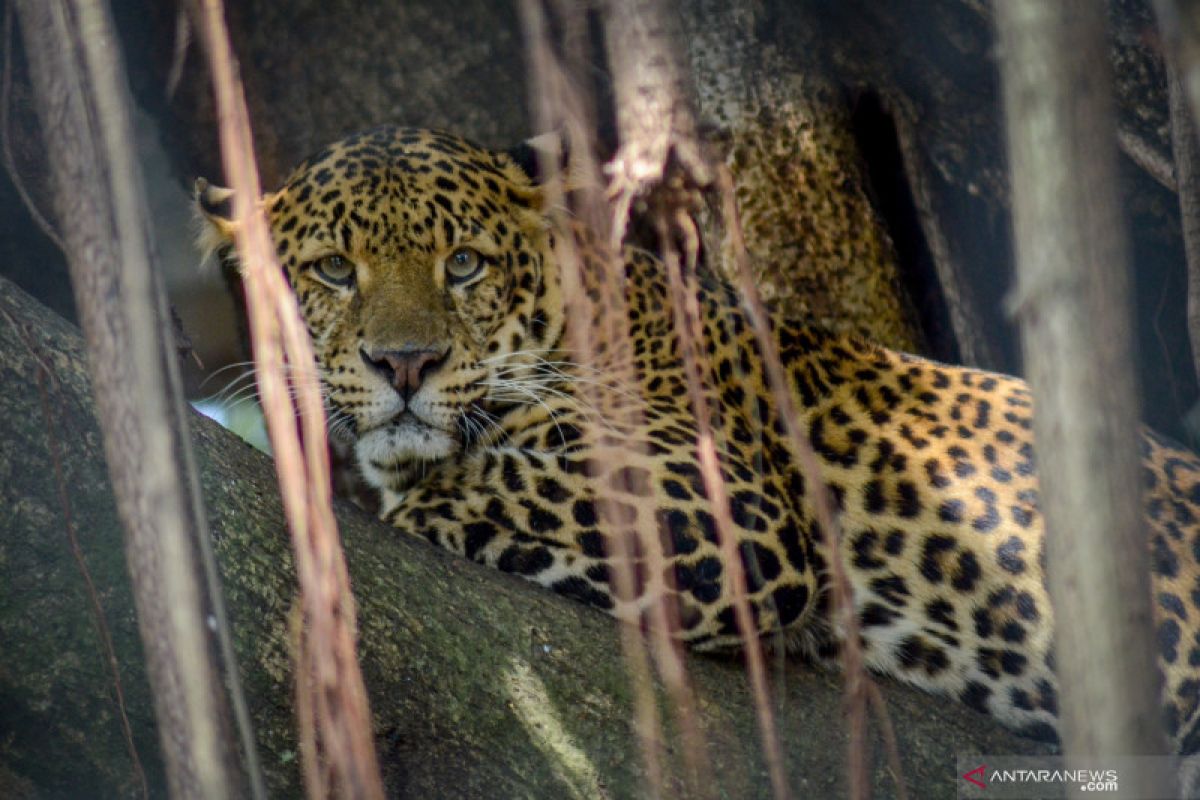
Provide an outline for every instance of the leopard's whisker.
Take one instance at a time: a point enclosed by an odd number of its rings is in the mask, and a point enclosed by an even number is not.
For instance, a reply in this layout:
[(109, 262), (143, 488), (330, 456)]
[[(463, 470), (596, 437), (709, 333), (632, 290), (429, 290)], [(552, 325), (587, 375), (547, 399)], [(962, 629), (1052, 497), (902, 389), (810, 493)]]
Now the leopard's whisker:
[(247, 371), (239, 375), (235, 380), (239, 380), (246, 374), (254, 374), (254, 361), (239, 361), (233, 362), (215, 370), (208, 374), (201, 383), (199, 388), (203, 388), (218, 377), (232, 370), (239, 369), (243, 369)]
[(480, 440), (486, 444), (488, 437), (496, 437), (496, 441), (505, 438), (505, 431), (491, 414), (475, 405), (469, 405), (469, 407), (462, 409), (461, 413), (478, 429)]
[[(541, 406), (545, 410), (561, 436), (563, 432), (559, 423), (560, 414), (551, 407), (535, 390), (515, 384), (506, 384), (488, 395), (493, 401), (530, 407)], [(587, 423), (599, 425), (613, 435), (622, 435), (622, 431), (615, 427), (594, 407), (578, 398), (570, 395), (559, 393), (558, 399), (571, 405), (575, 411), (580, 412)]]

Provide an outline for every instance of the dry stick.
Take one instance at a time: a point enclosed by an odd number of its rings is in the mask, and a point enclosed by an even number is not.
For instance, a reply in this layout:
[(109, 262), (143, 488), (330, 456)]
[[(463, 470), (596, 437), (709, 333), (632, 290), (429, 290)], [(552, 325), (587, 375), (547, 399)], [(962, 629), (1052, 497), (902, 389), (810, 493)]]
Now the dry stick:
[[(865, 687), (868, 700), (875, 711), (880, 727), (888, 762), (897, 784), (897, 797), (901, 800), (907, 800), (907, 792), (898, 743), (882, 692), (878, 685), (873, 681), (868, 681)], [(859, 668), (867, 675), (865, 668), (860, 664)]]
[(103, 648), (105, 663), (111, 673), (124, 740), (131, 759), (135, 779), (142, 797), (149, 798), (148, 783), (134, 739), (127, 711), (119, 664), (101, 601), (78, 539), (70, 493), (67, 488), (65, 471), (63, 467), (59, 439), (52, 413), (47, 381), (57, 388), (54, 371), (50, 368), (25, 329), (5, 311), (0, 310), (36, 365), (35, 371), (40, 403), (60, 506), (72, 556), (84, 581), (94, 623)]
[[(1008, 0), (995, 6), (1001, 49), (1001, 73), (1012, 180), (1018, 292), (1011, 306), (1020, 319), (1024, 354), (1036, 410), (1034, 421), (1046, 534), (1047, 581), (1057, 620), (1054, 645), (1062, 704), (1062, 734), (1069, 765), (1085, 757), (1165, 753), (1150, 588), (1150, 569), (1140, 502), (1137, 407), (1130, 349), (1127, 250), (1117, 194), (1115, 131), (1104, 7), (1089, 0)], [(1168, 796), (1170, 776), (1141, 773), (1122, 777), (1122, 790), (1133, 796)]]
[[(207, 587), (209, 611), (206, 615), (215, 632), (224, 662), (225, 674), (239, 729), (246, 747), (246, 756), (253, 787), (259, 786), (254, 744), (230, 637), (220, 584), (204, 514), (195, 464), (183, 419), (182, 385), (171, 355), (162, 350), (166, 367), (168, 427), (179, 442), (176, 452), (181, 480), (186, 483), (183, 493), (190, 504), (191, 518), (186, 524), (191, 528)], [(121, 91), (124, 79), (123, 71), (114, 57), (113, 32), (102, 3), (82, 2), (75, 5), (76, 21), (80, 29), (81, 51), (85, 62), (97, 85), (94, 95), (99, 128), (111, 159), (110, 175), (129, 175), (132, 152), (127, 145), (131, 133), (127, 105)], [(164, 286), (156, 270), (151, 277), (152, 312), (158, 313), (160, 335), (179, 321), (168, 308)], [(131, 218), (146, 217), (144, 199), (114, 191), (116, 213)], [(124, 240), (122, 249), (133, 250), (138, 233), (125, 226), (118, 235)], [(145, 279), (132, 271), (127, 278), (134, 287)]]
[[(677, 601), (667, 593), (665, 584), (650, 609), (651, 633), (656, 666), (666, 686), (683, 739), (683, 754), (693, 785), (693, 795), (708, 796), (713, 790), (712, 773), (704, 756), (705, 745), (700, 733), (694, 696), (687, 681), (685, 662), (678, 641), (671, 635), (680, 629)], [(643, 551), (652, 554), (655, 569), (662, 575), (668, 558), (675, 554), (667, 551), (665, 544), (655, 531), (644, 528), (638, 531)], [(623, 307), (620, 315), (613, 315), (613, 319), (627, 324), (629, 316)], [(622, 327), (621, 334), (626, 335), (627, 329)], [(624, 265), (618, 262), (618, 269)]]
[[(588, 96), (573, 84), (564, 65), (558, 62), (546, 38), (541, 9), (536, 3), (523, 5), (531, 57), (531, 72), (537, 85), (535, 114), (541, 126), (565, 130), (573, 157), (569, 172), (576, 184), (581, 180), (593, 190), (576, 192), (579, 215), (595, 231), (602, 231), (608, 222), (607, 206), (597, 190), (602, 184), (588, 133), (593, 129)], [(678, 629), (677, 608), (664, 592), (645, 610), (654, 662), (664, 683), (678, 725), (691, 796), (710, 796), (715, 789), (698, 724), (694, 697), (688, 684), (681, 649), (670, 633)], [(562, 267), (563, 295), (574, 308), (568, 316), (568, 339), (577, 351), (597, 360), (597, 334), (610, 345), (609, 351), (632, 352), (623, 346), (628, 337), (618, 257), (610, 253), (610, 268), (599, 276), (614, 310), (601, 315), (584, 290), (578, 246), (571, 236), (558, 238), (558, 260)], [(662, 792), (658, 712), (651, 686), (646, 640), (631, 626), (622, 626), (622, 649), (635, 691), (635, 714), (652, 793)], [(634, 584), (631, 546), (635, 540), (641, 544), (641, 552), (656, 564), (650, 574), (660, 575), (667, 556), (658, 537), (616, 525), (612, 531), (615, 592), (628, 598)], [(611, 419), (621, 414), (626, 425), (635, 427), (640, 419), (640, 409), (621, 410), (613, 386), (581, 386), (592, 405), (603, 410), (603, 416)], [(586, 63), (581, 54), (570, 49), (583, 41), (586, 24), (575, 7), (561, 7), (566, 51), (576, 68)], [(546, 187), (546, 203), (554, 211), (559, 230), (571, 230), (561, 185), (552, 181)], [(613, 373), (627, 385), (634, 379), (632, 365), (626, 358), (614, 366)], [(603, 519), (616, 520), (605, 497), (600, 497), (597, 504)], [(596, 321), (608, 324), (600, 330), (592, 329)], [(556, 158), (546, 171), (554, 172), (558, 167)]]
[[(690, 182), (698, 186), (711, 182), (711, 168), (701, 151), (678, 52), (679, 30), (666, 0), (637, 0), (628, 4), (609, 3), (604, 16), (605, 40), (614, 79), (620, 147), (609, 168), (612, 205), (612, 247), (620, 247), (633, 199), (664, 179), (668, 156), (673, 156)], [(775, 798), (789, 796), (782, 755), (771, 710), (763, 653), (749, 609), (744, 576), (738, 565), (726, 490), (720, 474), (697, 361), (693, 348), (701, 335), (697, 295), (684, 286), (678, 256), (670, 246), (666, 219), (659, 219), (660, 236), (668, 268), (692, 406), (696, 413), (702, 477), (714, 511), (720, 545), (732, 579), (731, 588), (738, 628), (744, 639), (747, 668), (753, 690), (764, 751)]]
[(1169, 64), (1168, 71), (1173, 148), (1176, 170), (1181, 223), (1187, 266), (1188, 287), (1187, 294), (1187, 323), (1195, 374), (1200, 379), (1200, 173), (1200, 149), (1176, 68)]
[(1117, 140), (1120, 150), (1136, 165), (1168, 191), (1174, 193), (1178, 191), (1176, 172), (1173, 163), (1162, 155), (1145, 137), (1127, 128), (1118, 127)]
[[(650, 637), (650, 652), (666, 690), (682, 741), (682, 751), (692, 796), (711, 796), (715, 786), (699, 725), (695, 699), (688, 682), (682, 648), (672, 634), (680, 629), (677, 601), (664, 588), (645, 611)], [(609, 324), (607, 340), (611, 351), (630, 354), (634, 351), (629, 346), (621, 237), (612, 228), (625, 226), (625, 218), (608, 206), (599, 191), (602, 186), (592, 147), (585, 140), (587, 128), (579, 124), (593, 115), (567, 114), (574, 119), (576, 144), (571, 151), (584, 162), (583, 171), (592, 176), (587, 189), (578, 193), (585, 213), (581, 215), (593, 233), (609, 230), (609, 236), (600, 238), (609, 242), (610, 262), (603, 279), (613, 305), (603, 317), (590, 316), (582, 319), (602, 319)], [(643, 528), (631, 532), (650, 562), (652, 574), (662, 575), (671, 555), (657, 532)], [(564, 46), (581, 45), (586, 39), (586, 17), (563, 3), (564, 29)], [(617, 560), (622, 566), (618, 570), (617, 582), (628, 579), (632, 585), (632, 553), (626, 552), (631, 541), (619, 534)], [(615, 370), (629, 386), (637, 380), (632, 361), (626, 357)], [(627, 421), (632, 427), (642, 422), (641, 409), (630, 410)], [(582, 52), (573, 52), (576, 70), (586, 65)], [(562, 98), (580, 107), (587, 101), (576, 93), (577, 99)], [(636, 647), (645, 647), (645, 641), (637, 641)]]
[(176, 13), (173, 53), (171, 63), (165, 83), (164, 94), (167, 101), (172, 100), (182, 78), (187, 55), (192, 39), (192, 31), (186, 8), (181, 6)]
[[(661, 724), (652, 684), (650, 654), (635, 619), (621, 625), (621, 646), (634, 692), (636, 727), (646, 765), (647, 781), (652, 797), (660, 797), (665, 786), (661, 760)], [(597, 317), (579, 276), (582, 265), (578, 244), (565, 235), (556, 245), (556, 255), (565, 275), (573, 272), (575, 277), (563, 280), (563, 295), (571, 309), (568, 333), (573, 349), (585, 355), (581, 363), (594, 366), (597, 347), (590, 322)], [(634, 551), (631, 545), (638, 532), (619, 521), (621, 515), (614, 513), (612, 497), (600, 494), (596, 497), (599, 517), (609, 526), (610, 559), (614, 592), (619, 599), (631, 599), (634, 595)], [(592, 405), (600, 410), (602, 419), (612, 421), (619, 411), (613, 408), (611, 393), (598, 385), (580, 388)], [(607, 435), (592, 425), (591, 435), (594, 439)]]
[[(1130, 160), (1164, 188), (1173, 193), (1177, 191), (1175, 171), (1172, 165), (1146, 137), (1131, 129), (1118, 125), (1117, 134), (1117, 143), (1120, 149)], [(962, 0), (963, 5), (970, 9), (985, 20), (989, 25), (993, 23), (992, 3), (988, 3), (983, 0)], [(1162, 11), (1164, 4), (1170, 4), (1173, 0), (1153, 0), (1156, 12), (1159, 17), (1161, 29)]]
[[(205, 623), (211, 628), (222, 663), (222, 674), (234, 719), (245, 762), (243, 766), (252, 798), (264, 800), (265, 792), (250, 715), (241, 683), (221, 582), (201, 496), (198, 468), (188, 435), (183, 384), (174, 358), (164, 343), (157, 346), (165, 365), (168, 429), (173, 432), (184, 501), (188, 503), (187, 514), (206, 595)], [(115, 34), (103, 3), (96, 0), (76, 1), (83, 57), (98, 84), (94, 94), (103, 133), (111, 160), (111, 175), (137, 174), (133, 165), (133, 132), (124, 89), (123, 69), (113, 54), (118, 52)], [(159, 321), (159, 342), (174, 341), (177, 349), (182, 341), (190, 349), (182, 324), (169, 303), (160, 270), (153, 270), (150, 277), (152, 309)], [(114, 191), (116, 211), (130, 218), (139, 216), (146, 221), (145, 200)], [(134, 235), (127, 225), (123, 236), (131, 243)], [(130, 274), (130, 284), (137, 285), (136, 273)], [(131, 251), (134, 246), (128, 243), (124, 248)]]
[(1165, 45), (1169, 61), (1179, 79), (1195, 122), (1200, 126), (1200, 6), (1193, 2), (1179, 2), (1175, 0), (1154, 0), (1154, 9), (1160, 34)]
[[(528, 50), (535, 124), (545, 130), (564, 129), (572, 158), (589, 177), (598, 172), (591, 157), (592, 150), (588, 138), (591, 127), (584, 93), (570, 84), (570, 77), (553, 52), (540, 0), (522, 0), (520, 7)], [(649, 792), (652, 797), (662, 797), (663, 785), (659, 716), (652, 685), (650, 660), (645, 641), (634, 625), (620, 625), (621, 648), (634, 693), (635, 727), (645, 765)], [(559, 261), (564, 302), (571, 307), (567, 316), (567, 337), (575, 350), (595, 360), (597, 348), (591, 323), (597, 317), (590, 298), (584, 287), (581, 256), (573, 237), (566, 235), (556, 237), (556, 256)], [(632, 565), (624, 530), (609, 532), (616, 547), (612, 553), (614, 590), (619, 597), (629, 597), (633, 583)], [(559, 230), (570, 231), (566, 201), (560, 181), (547, 181), (544, 203), (552, 212)], [(602, 203), (590, 192), (583, 192), (583, 219), (603, 222)], [(609, 404), (599, 388), (589, 384), (581, 388), (599, 409)], [(615, 517), (606, 510), (605, 498), (598, 497), (598, 509), (608, 520)], [(554, 162), (547, 171), (553, 173), (559, 166)]]
[(814, 512), (829, 554), (828, 562), (831, 599), (830, 613), (833, 631), (840, 638), (840, 655), (846, 679), (846, 695), (851, 714), (851, 733), (848, 749), (851, 798), (867, 797), (867, 780), (865, 759), (865, 700), (870, 699), (875, 703), (882, 720), (890, 764), (897, 776), (899, 797), (906, 798), (906, 793), (900, 761), (890, 723), (876, 686), (866, 671), (854, 603), (853, 591), (842, 560), (840, 527), (828, 489), (821, 475), (820, 464), (800, 423), (800, 414), (781, 360), (777, 344), (770, 327), (766, 308), (754, 278), (737, 211), (733, 180), (727, 167), (717, 169), (716, 182), (722, 205), (722, 214), (736, 262), (738, 282), (763, 359), (769, 385), (788, 435), (793, 444), (807, 486), (812, 487)]
[[(314, 355), (295, 300), (278, 265), (264, 212), (257, 202), (260, 192), (247, 111), (219, 0), (196, 0), (197, 25), (208, 53), (217, 101), (224, 166), (234, 191), (234, 213), (258, 379), (286, 515), (292, 535), (305, 624), (295, 662), (306, 785), (310, 796), (384, 797), (372, 736), (370, 711), (355, 652), (355, 609), (332, 510), (323, 407), (318, 391)], [(296, 403), (293, 407), (284, 368), (285, 359), (295, 378)], [(298, 412), (303, 445), (297, 435), (295, 421)]]
[(50, 2), (21, 0), (18, 8), (55, 183), (58, 218), (64, 222), (73, 288), (89, 347), (89, 360), (114, 491), (126, 532), (126, 548), (172, 796), (218, 798), (238, 793), (242, 783), (233, 747), (222, 734), (225, 696), (212, 690), (220, 674), (210, 647), (205, 619), (220, 612), (214, 604), (206, 608), (195, 549), (208, 539), (194, 480), (188, 480), (189, 444), (182, 419), (174, 359), (166, 348), (164, 298), (151, 264), (152, 247), (138, 163), (134, 157), (127, 96), (111, 23), (97, 2)]
[[(650, 640), (650, 651), (667, 691), (683, 740), (683, 753), (694, 796), (708, 796), (712, 791), (711, 773), (704, 757), (704, 742), (700, 735), (694, 697), (688, 684), (682, 650), (672, 634), (680, 629), (677, 601), (667, 593), (665, 583), (646, 611)], [(607, 339), (610, 348), (620, 353), (632, 353), (633, 349), (629, 341), (627, 324), (630, 319), (622, 279), (624, 268), (623, 251), (618, 249), (611, 252), (606, 278), (610, 296), (615, 302), (603, 318), (610, 322)], [(629, 532), (638, 541), (641, 553), (645, 555), (652, 575), (664, 576), (670, 555), (661, 537), (652, 529), (644, 526)], [(626, 563), (622, 571), (632, 584), (632, 554), (628, 544), (634, 540), (618, 536), (619, 547), (618, 560)], [(632, 363), (627, 358), (616, 371), (625, 377), (627, 386), (636, 380)], [(640, 409), (633, 409), (628, 421), (632, 426), (642, 422)], [(635, 444), (627, 441), (624, 446), (631, 451)], [(602, 215), (594, 224), (603, 225), (605, 221)]]
[(757, 717), (775, 798), (790, 797), (769, 696), (765, 662), (760, 641), (750, 606), (745, 573), (738, 566), (740, 562), (730, 509), (730, 499), (720, 469), (711, 422), (711, 410), (707, 401), (697, 348), (704, 336), (699, 299), (699, 290), (694, 281), (696, 258), (689, 258), (689, 277), (683, 275), (679, 254), (670, 244), (671, 235), (661, 210), (657, 223), (660, 240), (663, 244), (674, 319), (678, 331), (689, 395), (696, 422), (700, 470), (706, 493), (711, 505), (721, 557), (727, 569), (736, 624), (742, 639)]

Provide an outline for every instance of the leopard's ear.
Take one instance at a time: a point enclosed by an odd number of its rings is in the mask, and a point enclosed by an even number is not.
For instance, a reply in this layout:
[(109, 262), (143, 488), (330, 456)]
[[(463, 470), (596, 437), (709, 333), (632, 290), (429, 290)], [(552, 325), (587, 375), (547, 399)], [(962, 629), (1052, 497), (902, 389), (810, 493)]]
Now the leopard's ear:
[(569, 160), (565, 140), (558, 132), (551, 131), (525, 140), (506, 151), (513, 163), (519, 168), (532, 185), (542, 185), (548, 178), (565, 170)]
[(197, 246), (206, 260), (210, 255), (229, 249), (233, 245), (236, 227), (232, 217), (232, 189), (211, 184), (203, 177), (196, 179), (193, 194), (195, 214), (197, 221)]
[(532, 137), (505, 151), (512, 163), (519, 168), (524, 178), (535, 187), (543, 187), (548, 180), (557, 178), (563, 181), (563, 189), (568, 192), (585, 188), (596, 182), (587, 177), (579, 167), (578, 159), (571, 157), (566, 137), (556, 130)]
[[(234, 220), (232, 203), (233, 189), (213, 185), (203, 178), (197, 178), (194, 187), (194, 206), (198, 227), (196, 239), (198, 247), (205, 258), (215, 253), (221, 255), (230, 251), (234, 244), (238, 223)], [(262, 208), (271, 209), (280, 199), (284, 190), (274, 193), (264, 194), (259, 201)]]

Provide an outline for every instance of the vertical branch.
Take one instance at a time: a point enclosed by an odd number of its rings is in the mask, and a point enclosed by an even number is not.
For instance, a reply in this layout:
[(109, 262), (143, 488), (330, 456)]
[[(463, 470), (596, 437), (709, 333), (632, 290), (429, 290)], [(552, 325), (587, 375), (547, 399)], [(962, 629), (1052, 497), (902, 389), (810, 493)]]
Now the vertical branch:
[(1187, 270), (1187, 324), (1195, 375), (1200, 379), (1200, 144), (1177, 69), (1168, 61), (1169, 102), (1173, 151), (1180, 216)]
[(1154, 11), (1163, 40), (1194, 119), (1200, 120), (1200, 5), (1192, 0), (1153, 0)]
[[(591, 229), (599, 233), (607, 226), (603, 199), (594, 188), (601, 185), (591, 142), (592, 116), (588, 95), (574, 83), (573, 76), (554, 53), (542, 0), (524, 0), (520, 5), (527, 45), (535, 125), (546, 130), (563, 130), (572, 161), (569, 170), (588, 182), (592, 190), (579, 193), (577, 213)], [(657, 798), (663, 795), (662, 749), (659, 739), (661, 724), (652, 685), (650, 655), (640, 631), (632, 625), (621, 625), (621, 648), (634, 693), (635, 728), (645, 765), (648, 796)], [(584, 362), (594, 367), (602, 337), (623, 330), (614, 314), (606, 318), (615, 323), (602, 330), (593, 329), (592, 321), (601, 318), (586, 287), (579, 247), (572, 236), (556, 237), (554, 253), (561, 266), (562, 295), (567, 306), (567, 338)], [(614, 546), (612, 578), (617, 597), (631, 597), (634, 580), (631, 539), (637, 533), (623, 528), (609, 531)], [(547, 181), (545, 205), (557, 214), (556, 222), (564, 230), (571, 230), (567, 220), (567, 200), (561, 180)], [(605, 420), (614, 418), (619, 399), (604, 387), (589, 383), (582, 388), (595, 408), (602, 409)], [(611, 512), (611, 497), (597, 497), (598, 512), (607, 525), (618, 516)], [(615, 300), (621, 297), (606, 280), (615, 270), (609, 269), (600, 279), (607, 297)], [(547, 158), (549, 171), (552, 175), (558, 168), (557, 158)], [(683, 676), (682, 669), (667, 674)], [(575, 22), (567, 18), (565, 26)], [(595, 439), (597, 431), (588, 431)]]
[(614, 243), (619, 247), (633, 200), (664, 178), (669, 155), (674, 157), (687, 176), (697, 185), (707, 185), (712, 175), (699, 145), (694, 114), (680, 55), (679, 9), (669, 0), (634, 0), (630, 2), (609, 1), (603, 4), (605, 40), (613, 80), (620, 147), (607, 169), (610, 175)]
[[(790, 796), (783, 764), (782, 752), (775, 729), (774, 715), (771, 707), (762, 645), (751, 609), (746, 577), (740, 565), (728, 491), (721, 474), (717, 445), (711, 423), (712, 415), (701, 370), (704, 333), (695, 271), (697, 266), (695, 257), (682, 259), (677, 251), (668, 245), (664, 249), (674, 322), (679, 334), (689, 398), (695, 415), (700, 471), (706, 495), (711, 505), (721, 556), (729, 575), (736, 624), (742, 639), (761, 737), (775, 797), (786, 798)], [(671, 239), (665, 213), (660, 213), (658, 221), (660, 241), (667, 242)], [(685, 263), (690, 267), (688, 276), (684, 275), (683, 267)]]
[(668, 0), (637, 0), (631, 4), (608, 2), (604, 15), (605, 41), (613, 74), (620, 147), (609, 167), (612, 208), (611, 240), (613, 248), (620, 248), (633, 200), (664, 181), (669, 157), (682, 173), (672, 187), (675, 200), (658, 205), (655, 216), (671, 289), (673, 314), (678, 329), (689, 394), (697, 423), (700, 466), (706, 493), (711, 503), (722, 555), (730, 575), (736, 623), (743, 638), (747, 669), (753, 692), (765, 756), (775, 797), (789, 797), (780, 744), (775, 729), (762, 648), (751, 612), (744, 575), (740, 569), (726, 487), (722, 481), (702, 375), (702, 334), (697, 287), (684, 280), (683, 265), (695, 268), (698, 245), (683, 258), (674, 243), (678, 231), (686, 241), (698, 242), (694, 229), (677, 200), (692, 188), (709, 184), (714, 176), (700, 145), (681, 57), (678, 12)]
[[(995, 7), (1002, 51), (1001, 68), (1012, 179), (1018, 285), (1013, 307), (1020, 319), (1024, 353), (1037, 411), (1034, 419), (1046, 536), (1048, 582), (1057, 620), (1054, 649), (1060, 681), (1064, 742), (1069, 761), (1088, 756), (1164, 753), (1150, 596), (1148, 552), (1140, 509), (1136, 398), (1130, 349), (1126, 240), (1117, 198), (1114, 123), (1103, 5), (1085, 0), (1009, 0)], [(1165, 796), (1160, 776), (1139, 775), (1121, 789), (1137, 796)]]
[[(312, 348), (296, 302), (278, 263), (264, 211), (259, 203), (260, 189), (247, 110), (219, 0), (193, 0), (198, 29), (209, 58), (218, 110), (223, 163), (233, 191), (233, 209), (257, 374), (294, 552), (301, 597), (295, 675), (306, 785), (310, 798), (337, 796), (383, 799), (383, 791), (372, 735), (371, 716), (355, 650), (356, 612), (332, 508), (324, 413)], [(283, 369), (286, 362), (293, 377), (290, 388)], [(295, 405), (289, 390), (295, 389)]]
[[(139, 166), (135, 158), (127, 92), (106, 7), (86, 0), (22, 0), (17, 4), (54, 180), (56, 212), (62, 228), (77, 306), (88, 344), (89, 361), (113, 487), (126, 533), (126, 549), (172, 797), (232, 798), (245, 792), (236, 753), (226, 734), (228, 711), (223, 694), (213, 689), (221, 675), (204, 621), (211, 615), (225, 628), (212, 573), (207, 588), (197, 554), (208, 539), (192, 467), (175, 364), (169, 350), (163, 289), (152, 266), (153, 248)], [(236, 681), (236, 667), (230, 662), (227, 678)]]

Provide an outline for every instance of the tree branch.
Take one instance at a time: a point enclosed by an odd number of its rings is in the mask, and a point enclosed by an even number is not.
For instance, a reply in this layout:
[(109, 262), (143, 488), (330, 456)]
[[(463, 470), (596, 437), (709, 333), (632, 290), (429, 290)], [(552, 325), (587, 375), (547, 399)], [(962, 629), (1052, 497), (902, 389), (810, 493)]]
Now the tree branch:
[[(1130, 344), (1126, 240), (1117, 197), (1115, 129), (1103, 7), (1087, 0), (1010, 0), (995, 6), (1002, 50), (1001, 66), (1012, 177), (1018, 287), (1014, 308), (1020, 319), (1025, 358), (1037, 413), (1034, 418), (1046, 536), (1048, 582), (1057, 620), (1054, 651), (1061, 680), (1063, 738), (1068, 759), (1164, 752), (1150, 597), (1148, 552), (1141, 515), (1137, 409)], [(1122, 789), (1134, 796), (1168, 796), (1170, 775), (1144, 773), (1122, 779)]]
[[(125, 550), (136, 593), (138, 617), (152, 682), (172, 797), (220, 798), (244, 793), (236, 749), (227, 733), (229, 710), (224, 693), (212, 690), (223, 674), (217, 661), (225, 620), (218, 587), (212, 579), (205, 585), (200, 558), (208, 536), (183, 417), (180, 379), (170, 351), (165, 294), (152, 262), (154, 252), (140, 171), (133, 150), (128, 93), (106, 6), (85, 0), (20, 0), (17, 5), (54, 185), (56, 212), (65, 243), (77, 308), (86, 335), (107, 459), (126, 532)], [(226, 674), (236, 693), (236, 669)]]

